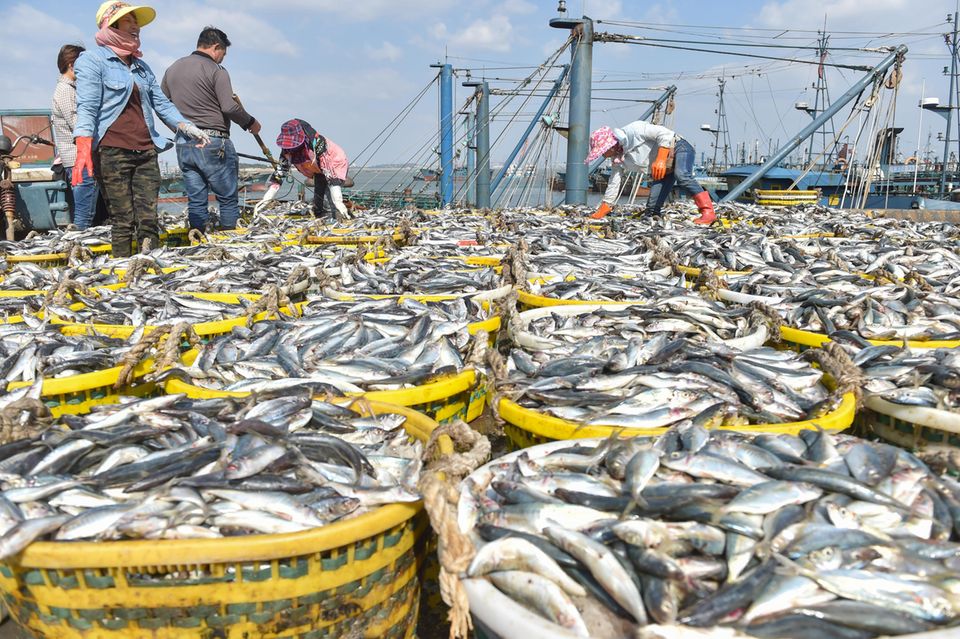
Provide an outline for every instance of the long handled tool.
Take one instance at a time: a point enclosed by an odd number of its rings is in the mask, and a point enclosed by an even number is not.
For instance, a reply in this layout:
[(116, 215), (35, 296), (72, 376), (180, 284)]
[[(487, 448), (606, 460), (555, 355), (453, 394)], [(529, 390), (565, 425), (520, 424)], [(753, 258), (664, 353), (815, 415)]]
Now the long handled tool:
[[(286, 175), (287, 168), (276, 160), (267, 146), (262, 139), (259, 134), (253, 132), (253, 136), (260, 147), (266, 159), (271, 163), (274, 168), (274, 173), (271, 179), (271, 184), (260, 201), (254, 208), (254, 215), (256, 215), (262, 206), (274, 198), (278, 192), (281, 184)], [(243, 105), (238, 95), (233, 94), (233, 98), (238, 105), (243, 109)]]
[[(262, 139), (259, 134), (253, 132), (253, 136), (260, 147), (264, 155), (275, 168), (279, 166), (278, 162), (274, 158), (269, 149)], [(242, 108), (244, 107), (238, 95), (234, 94), (233, 97), (234, 101)]]

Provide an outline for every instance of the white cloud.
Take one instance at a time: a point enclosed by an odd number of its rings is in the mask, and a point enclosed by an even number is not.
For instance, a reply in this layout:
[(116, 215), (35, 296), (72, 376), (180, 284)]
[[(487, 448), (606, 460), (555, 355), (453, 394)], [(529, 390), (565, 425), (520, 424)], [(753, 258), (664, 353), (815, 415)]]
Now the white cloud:
[(457, 32), (450, 32), (445, 23), (436, 23), (430, 30), (431, 35), (437, 40), (445, 41), (452, 48), (456, 50), (480, 50), (500, 52), (508, 52), (511, 48), (513, 32), (513, 27), (508, 17), (496, 13), (488, 19), (477, 19), (462, 30)]
[(380, 47), (365, 46), (365, 51), (368, 57), (374, 60), (396, 61), (402, 57), (402, 50), (398, 47), (389, 42), (384, 41)]
[(196, 44), (196, 39), (204, 25), (214, 25), (227, 33), (234, 47), (249, 51), (254, 51), (292, 57), (298, 55), (299, 49), (279, 30), (265, 20), (235, 8), (219, 8), (208, 6), (198, 6), (194, 3), (179, 0), (166, 4), (158, 13), (156, 21), (145, 28), (141, 36), (145, 43), (157, 42), (181, 48), (184, 55), (192, 51)]
[[(914, 0), (871, 0), (869, 11), (865, 11), (861, 0), (785, 0), (777, 2), (768, 2), (757, 13), (756, 23), (769, 27), (789, 26), (797, 28), (821, 27), (826, 15), (828, 28), (833, 24), (845, 23), (849, 20), (859, 25), (862, 30), (864, 24), (884, 25), (888, 28), (900, 29), (903, 19), (913, 17), (913, 11), (904, 10), (916, 9)], [(900, 21), (892, 20), (892, 13), (896, 13)], [(939, 13), (935, 14), (931, 13), (935, 19), (941, 19)]]
[(505, 0), (495, 11), (495, 13), (509, 13), (521, 15), (526, 15), (531, 14), (537, 11), (537, 6), (532, 3), (525, 0)]
[[(45, 50), (47, 46), (55, 47), (57, 52), (62, 44), (71, 43), (78, 43), (84, 40), (84, 31), (72, 24), (67, 23), (25, 4), (18, 4), (4, 11), (4, 16), (0, 23), (0, 42), (9, 43), (21, 40), (28, 33), (31, 47), (4, 46), (4, 55), (7, 60), (36, 60), (36, 51)], [(95, 29), (91, 20), (86, 46), (91, 46)], [(42, 61), (44, 68), (56, 69), (55, 58)]]
[(258, 10), (278, 10), (284, 13), (294, 13), (300, 10), (316, 15), (326, 14), (331, 18), (339, 21), (362, 22), (377, 20), (396, 20), (407, 21), (420, 20), (435, 15), (440, 11), (456, 6), (455, 0), (359, 0), (348, 4), (340, 0), (215, 0), (215, 3), (235, 8), (246, 8)]
[(82, 44), (88, 47), (93, 46), (93, 18), (86, 24), (90, 28), (86, 32), (78, 26), (60, 20), (54, 16), (42, 12), (26, 4), (17, 4), (5, 9), (0, 24), (0, 42), (5, 43), (4, 52), (5, 59), (4, 72), (0, 74), (0, 95), (4, 96), (5, 108), (48, 108), (59, 75), (56, 65), (56, 57), (61, 45), (69, 43)]

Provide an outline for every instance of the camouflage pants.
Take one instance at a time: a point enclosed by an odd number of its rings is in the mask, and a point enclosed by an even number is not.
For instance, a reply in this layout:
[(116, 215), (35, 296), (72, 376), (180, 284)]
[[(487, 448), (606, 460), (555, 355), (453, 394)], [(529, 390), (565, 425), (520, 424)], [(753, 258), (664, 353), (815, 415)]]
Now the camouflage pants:
[(135, 151), (113, 147), (100, 147), (99, 152), (99, 165), (97, 169), (101, 182), (101, 187), (109, 212), (112, 225), (112, 247), (114, 257), (127, 257), (132, 255), (132, 243), (135, 236), (141, 252), (148, 241), (151, 249), (159, 246), (159, 229), (156, 209), (161, 177), (156, 150)]

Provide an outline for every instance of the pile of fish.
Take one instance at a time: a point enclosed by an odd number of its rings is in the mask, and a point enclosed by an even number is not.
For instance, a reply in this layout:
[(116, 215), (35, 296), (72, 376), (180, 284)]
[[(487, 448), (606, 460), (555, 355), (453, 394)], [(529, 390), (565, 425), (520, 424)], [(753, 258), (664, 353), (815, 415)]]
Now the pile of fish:
[(334, 273), (332, 285), (337, 290), (348, 293), (385, 295), (424, 294), (430, 295), (474, 293), (495, 289), (500, 286), (500, 278), (494, 267), (480, 267), (470, 266), (454, 260), (447, 261), (428, 258), (403, 258), (397, 257), (382, 263), (359, 262), (355, 264), (342, 264)]
[(547, 351), (531, 354), (516, 348), (508, 359), (508, 379), (500, 385), (503, 393), (521, 406), (587, 425), (650, 429), (682, 423), (713, 427), (794, 422), (817, 418), (835, 409), (840, 400), (821, 383), (822, 373), (792, 351), (780, 351), (765, 347), (738, 350), (721, 343), (680, 338), (672, 339), (665, 333), (645, 341), (637, 339), (611, 346), (604, 337), (587, 340), (566, 356)]
[(764, 300), (782, 316), (786, 324), (793, 327), (829, 335), (838, 330), (853, 330), (866, 339), (953, 340), (960, 339), (960, 298), (904, 285), (878, 285), (853, 275), (841, 275), (822, 284), (787, 287), (773, 287), (750, 283), (754, 278), (742, 278), (740, 286), (730, 286), (734, 290), (745, 292), (752, 291), (780, 293), (780, 298)]
[(178, 394), (146, 399), (126, 398), (116, 405), (100, 406), (84, 417), (69, 416), (37, 438), (17, 440), (0, 447), (0, 559), (9, 558), (39, 538), (60, 541), (131, 539), (181, 539), (298, 532), (357, 516), (383, 504), (416, 501), (423, 446), (409, 438), (403, 426), (405, 418), (394, 413), (365, 418), (346, 408), (312, 399), (305, 391), (290, 389), (281, 394), (260, 396), (247, 403), (228, 400), (189, 400)]
[(76, 304), (70, 306), (49, 302), (44, 305), (45, 311), (65, 322), (87, 324), (144, 326), (185, 322), (193, 324), (243, 316), (245, 308), (252, 303), (241, 296), (236, 304), (212, 300), (187, 294), (167, 293), (160, 295), (149, 289), (124, 289), (114, 291), (100, 289), (100, 296), (92, 297), (75, 294)]
[(960, 626), (960, 481), (934, 473), (914, 455), (889, 445), (821, 431), (751, 436), (687, 426), (672, 429), (660, 438), (590, 440), (551, 443), (496, 460), (472, 474), (461, 487), (459, 527), (473, 538), (478, 550), (466, 573), (469, 578), (486, 580), (519, 605), (578, 636), (601, 638), (634, 637), (645, 624), (664, 624), (668, 636), (684, 637), (684, 627), (726, 629), (754, 637), (793, 639), (867, 639)]
[(931, 408), (960, 412), (960, 350), (947, 348), (935, 349), (912, 349), (889, 345), (871, 345), (848, 333), (840, 333), (830, 336), (851, 353), (853, 363), (860, 367), (865, 378), (864, 389), (867, 393), (896, 404)]
[(819, 417), (835, 408), (838, 400), (821, 382), (822, 373), (793, 351), (780, 351), (762, 346), (768, 334), (764, 319), (745, 307), (725, 307), (696, 296), (680, 295), (662, 300), (655, 306), (632, 306), (616, 309), (597, 307), (585, 312), (572, 307), (532, 310), (521, 315), (526, 324), (511, 331), (517, 346), (508, 354), (506, 379), (500, 380), (500, 391), (522, 406), (582, 424), (646, 429), (659, 428), (690, 420), (696, 425), (727, 426), (792, 422)]
[[(528, 312), (520, 317), (526, 320), (522, 345), (566, 355), (573, 355), (583, 348), (592, 349), (590, 339), (605, 338), (603, 346), (625, 349), (631, 340), (641, 341), (659, 334), (666, 334), (675, 338), (686, 336), (722, 341), (745, 337), (759, 330), (757, 323), (760, 318), (750, 308), (721, 305), (681, 289), (660, 290), (656, 305), (604, 306), (586, 306), (587, 311), (576, 307), (552, 308)], [(763, 344), (766, 333), (762, 333), (756, 345)]]
[(27, 322), (15, 324), (0, 325), (0, 376), (6, 384), (14, 382), (32, 382), (44, 378), (59, 378), (96, 371), (116, 366), (141, 335), (133, 334), (128, 340), (101, 335), (93, 331), (88, 335), (63, 334), (57, 327), (27, 317)]
[(315, 300), (304, 305), (303, 317), (287, 320), (267, 320), (255, 323), (250, 327), (240, 326), (202, 346), (190, 367), (168, 371), (167, 375), (179, 377), (206, 388), (239, 392), (267, 391), (303, 385), (317, 392), (338, 395), (374, 390), (393, 390), (417, 385), (437, 376), (462, 371), (472, 348), (478, 348), (480, 357), (486, 342), (474, 346), (467, 328), (472, 314), (463, 300), (425, 304), (414, 300), (389, 298), (358, 302)]

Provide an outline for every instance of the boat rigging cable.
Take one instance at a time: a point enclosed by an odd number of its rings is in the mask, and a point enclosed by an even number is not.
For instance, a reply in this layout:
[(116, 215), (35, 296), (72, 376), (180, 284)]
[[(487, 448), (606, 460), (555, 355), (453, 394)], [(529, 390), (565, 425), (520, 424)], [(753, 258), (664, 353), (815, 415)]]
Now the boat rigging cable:
[[(490, 144), (490, 153), (503, 138), (510, 127), (516, 120), (517, 116), (532, 98), (536, 90), (547, 78), (547, 71), (556, 67), (555, 63), (566, 49), (580, 37), (571, 35), (561, 46), (548, 56), (546, 62), (538, 67), (521, 82), (521, 86), (529, 85), (536, 76), (540, 76), (521, 105), (505, 125), (499, 134)], [(504, 111), (507, 105), (521, 93), (515, 92), (491, 110), (490, 116), (491, 120)], [(455, 201), (462, 201), (465, 194), (475, 182), (477, 175), (468, 177), (455, 195)]]
[(415, 97), (380, 131), (375, 135), (371, 142), (358, 153), (354, 160), (356, 163), (359, 159), (392, 125), (393, 129), (386, 136), (381, 143), (373, 152), (370, 157), (360, 168), (354, 176), (355, 181), (361, 172), (366, 168), (367, 164), (395, 130), (416, 106), (434, 83), (438, 81), (439, 77), (438, 72)]
[[(621, 43), (707, 53), (712, 53), (731, 56), (773, 60), (795, 64), (822, 66), (866, 72), (870, 71), (873, 67), (862, 65), (850, 65), (839, 63), (831, 63), (809, 60), (764, 55), (753, 53), (743, 53), (703, 48), (689, 47), (653, 42), (642, 36), (633, 36), (603, 32), (594, 33), (594, 40), (600, 42), (606, 42)], [(888, 52), (894, 50), (891, 48), (883, 49)]]

